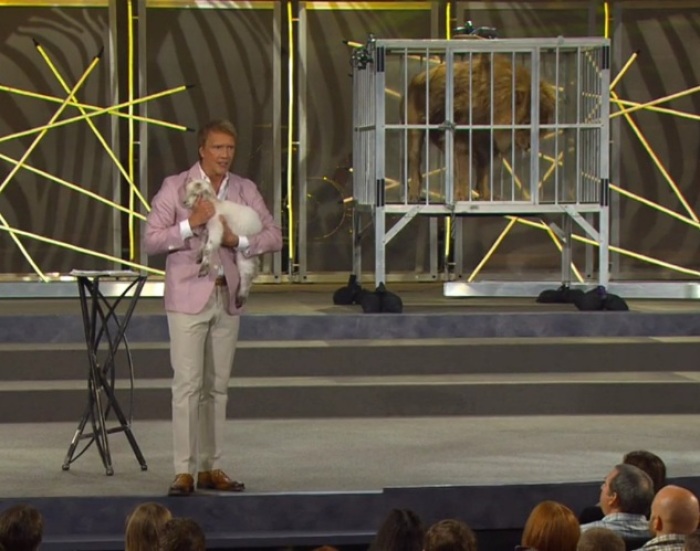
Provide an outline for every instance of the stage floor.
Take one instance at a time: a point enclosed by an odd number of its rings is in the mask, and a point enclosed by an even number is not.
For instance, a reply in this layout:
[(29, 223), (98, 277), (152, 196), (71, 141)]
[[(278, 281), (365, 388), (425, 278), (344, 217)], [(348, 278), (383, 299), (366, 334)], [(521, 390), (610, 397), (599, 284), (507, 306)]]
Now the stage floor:
[[(450, 486), (489, 486), (601, 481), (627, 450), (648, 449), (662, 457), (667, 464), (669, 477), (700, 477), (700, 451), (689, 427), (700, 424), (700, 415), (615, 416), (451, 417), (269, 420), (229, 421), (226, 429), (227, 471), (246, 482), (248, 495), (305, 492), (371, 492), (393, 487)], [(5, 443), (0, 451), (0, 483), (5, 498), (104, 496), (163, 497), (172, 478), (170, 421), (137, 422), (134, 431), (148, 464), (148, 471), (142, 473), (123, 434), (110, 436), (115, 474), (107, 477), (94, 445), (65, 472), (60, 469), (76, 424), (64, 423), (0, 425), (0, 439)]]

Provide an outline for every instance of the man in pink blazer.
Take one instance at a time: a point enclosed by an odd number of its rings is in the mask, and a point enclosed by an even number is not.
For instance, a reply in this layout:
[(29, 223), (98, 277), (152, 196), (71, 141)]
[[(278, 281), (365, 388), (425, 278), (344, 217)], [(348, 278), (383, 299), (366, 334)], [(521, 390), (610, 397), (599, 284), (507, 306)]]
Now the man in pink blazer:
[[(243, 491), (244, 484), (228, 477), (220, 467), (229, 380), (238, 337), (241, 309), (236, 297), (240, 279), (235, 260), (235, 250), (242, 251), (246, 257), (282, 250), (282, 234), (253, 182), (229, 172), (235, 153), (237, 133), (231, 122), (218, 120), (208, 123), (199, 132), (199, 161), (187, 171), (166, 178), (152, 202), (152, 209), (147, 218), (144, 245), (147, 255), (167, 254), (164, 298), (170, 336), (170, 356), (174, 374), (172, 388), (173, 434), (175, 478), (169, 489), (169, 495), (186, 496), (194, 492), (194, 476), (197, 475), (197, 488), (224, 491)], [(214, 204), (200, 199), (190, 211), (184, 205), (186, 183), (196, 179), (208, 179), (220, 198), (246, 204), (258, 212), (264, 229), (257, 235), (238, 236), (226, 226), (221, 249), (213, 256), (209, 275), (200, 277), (197, 256), (202, 244), (201, 229), (214, 214)]]

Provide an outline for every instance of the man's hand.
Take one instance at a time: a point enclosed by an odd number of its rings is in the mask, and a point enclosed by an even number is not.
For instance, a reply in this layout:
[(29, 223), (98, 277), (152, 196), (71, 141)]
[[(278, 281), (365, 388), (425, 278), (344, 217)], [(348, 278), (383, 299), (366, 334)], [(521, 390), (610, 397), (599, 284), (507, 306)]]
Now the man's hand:
[(210, 201), (199, 198), (195, 203), (192, 209), (192, 211), (188, 219), (191, 229), (205, 224), (215, 215), (215, 209), (213, 203)]
[(225, 219), (222, 215), (220, 217), (224, 230), (222, 238), (222, 245), (226, 247), (233, 248), (238, 247), (239, 243), (239, 236), (232, 232), (232, 231), (227, 224)]

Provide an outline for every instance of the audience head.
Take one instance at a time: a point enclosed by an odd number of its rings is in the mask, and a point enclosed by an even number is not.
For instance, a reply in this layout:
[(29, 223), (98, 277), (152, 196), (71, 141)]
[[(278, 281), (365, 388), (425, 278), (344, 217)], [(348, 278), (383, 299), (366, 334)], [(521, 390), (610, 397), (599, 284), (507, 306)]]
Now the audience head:
[(652, 481), (648, 474), (633, 465), (619, 464), (609, 473), (601, 486), (600, 499), (600, 506), (605, 515), (612, 513), (625, 513), (646, 515), (649, 510), (654, 494)]
[(206, 551), (205, 536), (201, 528), (194, 520), (187, 518), (173, 518), (165, 523), (159, 538), (159, 551)]
[(7, 551), (35, 551), (41, 543), (43, 535), (43, 518), (39, 511), (33, 507), (28, 505), (17, 505), (4, 510), (0, 515), (0, 543)]
[(700, 551), (700, 530), (697, 530), (692, 533), (686, 536), (685, 545), (684, 551)]
[(421, 551), (423, 547), (424, 529), (420, 519), (416, 513), (409, 509), (393, 509), (387, 516), (380, 527), (372, 544), (369, 551)]
[(635, 450), (627, 453), (623, 458), (623, 463), (636, 466), (649, 475), (653, 484), (654, 493), (658, 492), (662, 487), (666, 485), (666, 466), (660, 457), (651, 452), (644, 450)]
[(127, 520), (125, 535), (125, 551), (150, 551), (157, 548), (160, 535), (164, 526), (172, 517), (171, 512), (161, 504), (153, 502), (148, 502), (139, 505), (132, 511)]
[(476, 551), (477, 547), (476, 537), (470, 527), (463, 522), (452, 519), (446, 519), (433, 524), (427, 531), (425, 535), (423, 551)]
[(576, 548), (577, 551), (625, 551), (626, 547), (625, 542), (619, 534), (607, 528), (597, 527), (582, 532)]
[(651, 505), (650, 530), (654, 535), (677, 534), (687, 535), (696, 531), (700, 520), (700, 508), (696, 496), (688, 490), (678, 486), (670, 485), (662, 488), (656, 495)]
[(337, 551), (339, 550), (335, 547), (326, 545), (322, 545), (324, 546), (317, 547), (312, 550), (313, 551)]
[(533, 509), (524, 527), (521, 543), (523, 547), (532, 548), (542, 551), (575, 551), (580, 535), (580, 525), (574, 513), (567, 507), (560, 503), (552, 501), (543, 501)]

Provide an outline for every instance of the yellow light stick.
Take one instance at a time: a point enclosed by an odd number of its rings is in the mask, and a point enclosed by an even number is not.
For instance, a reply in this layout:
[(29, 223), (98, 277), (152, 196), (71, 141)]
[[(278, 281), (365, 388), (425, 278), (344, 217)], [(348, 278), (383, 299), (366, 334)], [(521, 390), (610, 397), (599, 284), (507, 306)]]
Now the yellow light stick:
[[(51, 180), (72, 190), (78, 192), (98, 201), (99, 201), (112, 208), (128, 213), (128, 209), (93, 192), (83, 188), (75, 184), (62, 179), (42, 170), (36, 168), (26, 164), (22, 167), (28, 171), (35, 173), (47, 179)], [(6, 155), (0, 154), (0, 159), (12, 164), (16, 164), (18, 161)], [(133, 214), (140, 219), (145, 221), (146, 217), (138, 212)]]
[[(93, 132), (100, 143), (132, 188), (135, 187), (132, 176), (126, 172), (121, 163), (114, 153), (112, 149), (106, 141), (99, 130), (91, 119), (86, 119), (87, 124)], [(38, 41), (34, 40), (35, 47), (45, 61), (47, 65), (58, 81), (61, 86), (67, 93), (71, 90), (50, 58), (47, 53)], [(133, 211), (133, 202), (126, 212), (130, 214), (130, 221)], [(86, 110), (81, 107), (76, 105), (82, 114), (86, 115)], [(76, 98), (72, 98), (72, 104), (78, 104)]]
[(609, 11), (609, 5), (607, 1), (605, 1), (604, 4), (604, 38), (609, 38), (609, 22), (610, 18)]
[(0, 137), (0, 143), (21, 137), (38, 133), (46, 129), (51, 129), (70, 124), (79, 121), (109, 113), (132, 104), (135, 105), (184, 91), (193, 87), (193, 85), (182, 85), (177, 87), (145, 96), (137, 99), (131, 102), (128, 101), (105, 108), (99, 108), (91, 113), (70, 118), (55, 122), (51, 124), (44, 125), (23, 131), (3, 136)]
[(621, 115), (627, 115), (633, 112), (663, 103), (676, 99), (687, 96), (700, 91), (700, 85), (694, 87), (663, 97), (625, 109), (622, 109), (610, 115), (610, 118), (614, 118)]
[(288, 35), (288, 48), (289, 52), (288, 59), (288, 138), (287, 165), (287, 185), (288, 237), (288, 249), (289, 273), (293, 274), (294, 254), (294, 240), (293, 195), (293, 130), (295, 97), (294, 92), (294, 57), (293, 20), (292, 3), (287, 3)]
[[(700, 115), (690, 113), (674, 109), (651, 106), (641, 107), (644, 111), (657, 112), (691, 120), (700, 121)], [(636, 102), (618, 99), (617, 103), (624, 106), (641, 106), (640, 102)]]
[[(130, 213), (128, 219), (129, 251), (129, 260), (133, 261), (135, 256), (134, 211), (134, 191), (135, 187), (134, 180), (134, 123), (133, 118), (129, 118), (128, 123), (128, 180), (130, 185), (128, 204)], [(132, 0), (128, 0), (127, 5), (127, 43), (128, 47), (127, 52), (128, 80), (127, 84), (129, 101), (133, 102), (134, 97), (134, 73), (133, 69), (134, 59), (133, 14), (133, 4)], [(134, 109), (132, 102), (127, 108), (129, 116), (133, 117)]]
[[(629, 114), (625, 113), (625, 118), (632, 129), (637, 136), (640, 142), (646, 150), (659, 170), (660, 170), (665, 179), (677, 197), (692, 219), (697, 222), (698, 218), (684, 198), (678, 187), (657, 156)], [(611, 91), (613, 101), (617, 101), (618, 97), (616, 93)]]
[[(637, 253), (611, 245), (608, 250), (643, 261), (653, 265), (657, 265), (663, 267), (689, 275), (692, 275), (700, 277), (700, 271), (693, 270), (686, 268), (651, 257)], [(578, 241), (596, 246), (600, 246), (596, 241), (576, 234), (572, 234), (572, 238)]]
[[(132, 118), (137, 121), (142, 122), (175, 130), (191, 132), (195, 130), (186, 126), (147, 117), (131, 115), (117, 111), (109, 111), (108, 114), (119, 117), (126, 118)], [(18, 95), (46, 101), (50, 103), (62, 103), (64, 99), (57, 97), (3, 85), (0, 85), (0, 91), (2, 91)], [(102, 108), (93, 105), (77, 102), (70, 104), (70, 107), (79, 107), (91, 111), (98, 110)]]
[(628, 197), (676, 219), (700, 230), (700, 222), (695, 221), (661, 205), (643, 197), (621, 188), (618, 186), (611, 183), (609, 186), (611, 190), (615, 191), (621, 195)]
[(631, 66), (636, 60), (639, 54), (639, 49), (630, 56), (625, 64), (615, 77), (609, 87), (609, 91), (613, 90)]
[[(446, 217), (445, 220), (444, 254), (444, 260), (448, 259), (451, 251), (452, 229), (452, 217)], [(448, 1), (446, 5), (445, 19), (446, 39), (451, 40), (451, 30), (450, 26), (451, 22), (451, 1)], [(454, 187), (454, 180), (453, 182), (453, 189)]]
[[(472, 282), (494, 253), (500, 244), (512, 228), (515, 223), (519, 223), (547, 231), (558, 250), (561, 254), (563, 248), (561, 244), (551, 228), (542, 221), (538, 222), (534, 222), (521, 218), (513, 216), (505, 216), (509, 223), (477, 266), (469, 276), (468, 282)], [(580, 272), (572, 261), (571, 267), (574, 274), (579, 282), (583, 282), (584, 280)]]
[(0, 216), (0, 230), (9, 231), (10, 236), (17, 246), (22, 254), (37, 274), (45, 282), (49, 281), (46, 275), (45, 275), (34, 261), (24, 246), (20, 241), (16, 234), (21, 234), (20, 230), (13, 231), (10, 227), (7, 221), (1, 213)]
[[(104, 259), (133, 268), (158, 275), (164, 275), (164, 271), (156, 269), (119, 258), (89, 249), (77, 246), (33, 233), (6, 226), (0, 226), (0, 230), (27, 237), (62, 248), (85, 254), (91, 256)], [(48, 281), (47, 276), (42, 276), (43, 281)]]
[(495, 252), (500, 244), (510, 231), (517, 221), (517, 220), (513, 218), (509, 222), (487, 252), (479, 263), (470, 274), (467, 281), (471, 283)]
[(47, 126), (49, 127), (39, 132), (32, 143), (27, 149), (20, 160), (5, 178), (0, 185), (0, 194), (9, 182), (19, 170), (29, 156), (38, 145), (53, 123), (56, 121), (77, 91), (83, 84), (89, 75), (99, 62), (102, 54), (101, 51), (92, 61), (79, 80), (64, 101), (51, 118)]
[[(541, 222), (542, 226), (548, 234), (556, 247), (561, 254), (563, 250), (563, 246), (552, 229), (542, 221)], [(570, 264), (572, 271), (579, 282), (581, 283), (585, 282), (583, 277), (575, 265), (572, 260)]]

